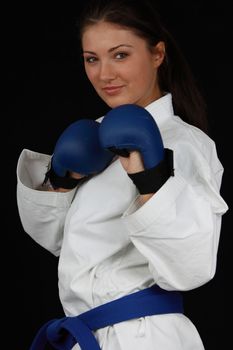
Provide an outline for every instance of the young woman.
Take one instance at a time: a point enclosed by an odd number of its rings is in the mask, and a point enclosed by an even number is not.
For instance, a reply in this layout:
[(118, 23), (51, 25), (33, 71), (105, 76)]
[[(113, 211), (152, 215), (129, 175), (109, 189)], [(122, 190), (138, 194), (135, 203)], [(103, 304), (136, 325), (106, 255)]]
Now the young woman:
[[(197, 288), (213, 278), (216, 268), (216, 261), (222, 216), (228, 208), (219, 191), (223, 172), (223, 168), (217, 156), (215, 144), (206, 133), (205, 105), (186, 62), (171, 36), (161, 23), (156, 12), (150, 4), (144, 1), (115, 0), (101, 1), (90, 2), (79, 22), (81, 43), (86, 74), (98, 94), (115, 114), (109, 114), (96, 120), (103, 134), (89, 134), (88, 126), (75, 123), (63, 134), (51, 156), (24, 149), (17, 164), (18, 184), (17, 195), (20, 217), (25, 230), (34, 240), (59, 258), (59, 293), (66, 317), (62, 320), (52, 321), (42, 327), (31, 349), (43, 349), (47, 341), (56, 349), (120, 349), (131, 350), (143, 349), (180, 350), (203, 349), (203, 344), (195, 327), (183, 312), (179, 292)], [(164, 157), (162, 161), (170, 171), (158, 172), (158, 164), (153, 168), (146, 168), (143, 147), (152, 154), (151, 143), (128, 150), (127, 156), (115, 148), (114, 154), (105, 148), (103, 139), (109, 132), (109, 127), (105, 121), (112, 119), (112, 139), (116, 132), (123, 133), (121, 126), (125, 106), (130, 106), (123, 118), (129, 125), (129, 138), (131, 130), (136, 144), (142, 131), (156, 140), (155, 152), (164, 145), (164, 150), (170, 150), (173, 165), (169, 168)], [(137, 113), (135, 106), (151, 115), (159, 129), (153, 134), (151, 127), (134, 128), (130, 111), (135, 111), (135, 126)], [(84, 161), (80, 155), (80, 147), (73, 143), (72, 151), (66, 148), (67, 141), (83, 134), (88, 135), (88, 143), (93, 145), (100, 135), (100, 148), (93, 147), (90, 154), (85, 154), (87, 147), (81, 151)], [(67, 158), (73, 165), (78, 158), (78, 166), (66, 165)], [(44, 176), (49, 162), (51, 166), (44, 182)], [(162, 143), (156, 132), (161, 133)], [(103, 165), (98, 166), (105, 155)], [(86, 170), (91, 163), (94, 168)]]

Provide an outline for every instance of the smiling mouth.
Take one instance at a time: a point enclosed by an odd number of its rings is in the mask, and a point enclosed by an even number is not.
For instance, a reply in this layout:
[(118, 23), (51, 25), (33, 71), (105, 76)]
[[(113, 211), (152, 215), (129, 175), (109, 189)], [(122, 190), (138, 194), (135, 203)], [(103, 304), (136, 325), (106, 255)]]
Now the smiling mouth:
[(108, 86), (110, 87), (106, 87), (102, 89), (103, 91), (109, 95), (114, 95), (120, 93), (123, 87), (124, 86)]

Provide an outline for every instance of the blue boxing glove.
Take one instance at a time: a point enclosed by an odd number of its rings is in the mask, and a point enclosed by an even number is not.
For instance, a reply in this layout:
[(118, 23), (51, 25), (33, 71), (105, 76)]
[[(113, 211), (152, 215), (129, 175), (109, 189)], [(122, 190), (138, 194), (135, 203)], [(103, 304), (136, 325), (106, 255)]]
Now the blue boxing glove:
[(94, 120), (86, 119), (80, 119), (67, 127), (60, 136), (56, 143), (50, 164), (50, 168), (46, 174), (45, 181), (45, 184), (49, 178), (52, 187), (55, 189), (60, 187), (68, 189), (74, 188), (81, 179), (75, 179), (70, 177), (70, 173), (73, 172), (78, 173), (85, 178), (98, 173), (105, 169), (109, 164), (113, 158), (113, 153), (108, 150), (102, 148), (99, 139), (99, 129), (100, 123)]
[(132, 104), (125, 104), (112, 109), (105, 116), (99, 128), (100, 141), (104, 149), (108, 149), (117, 154), (124, 157), (128, 157), (131, 151), (136, 151), (140, 152), (143, 162), (145, 170), (140, 172), (128, 175), (134, 183), (141, 194), (154, 193), (162, 186), (173, 173), (173, 151), (165, 148), (164, 147), (160, 131), (153, 117), (145, 108)]

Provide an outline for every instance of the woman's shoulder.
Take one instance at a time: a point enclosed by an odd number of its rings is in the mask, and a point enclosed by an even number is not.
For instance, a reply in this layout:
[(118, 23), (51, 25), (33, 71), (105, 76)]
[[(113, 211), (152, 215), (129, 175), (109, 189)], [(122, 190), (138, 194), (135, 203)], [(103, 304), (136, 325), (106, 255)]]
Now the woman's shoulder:
[(219, 160), (217, 152), (216, 145), (215, 141), (208, 135), (200, 129), (194, 126), (187, 123), (177, 116), (173, 116), (164, 128), (163, 131), (163, 136), (165, 147), (173, 149), (175, 158), (178, 163), (186, 166), (190, 165), (190, 169), (197, 170), (198, 167), (206, 166), (211, 167), (214, 172), (217, 172), (222, 169), (222, 165)]
[(184, 121), (178, 116), (174, 115), (166, 124), (163, 129), (163, 131), (165, 138), (169, 138), (171, 142), (178, 145), (183, 144), (189, 145), (197, 148), (201, 152), (205, 151), (208, 149), (215, 149), (216, 147), (215, 141), (207, 134), (199, 128), (188, 123)]

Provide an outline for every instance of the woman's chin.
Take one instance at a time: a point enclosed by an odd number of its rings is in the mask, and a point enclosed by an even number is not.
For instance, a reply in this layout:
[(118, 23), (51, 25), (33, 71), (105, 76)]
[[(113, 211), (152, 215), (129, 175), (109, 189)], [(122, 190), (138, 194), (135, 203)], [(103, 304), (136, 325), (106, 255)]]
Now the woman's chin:
[(116, 97), (109, 97), (105, 98), (101, 97), (106, 104), (111, 108), (114, 108), (124, 104), (133, 103), (130, 99), (125, 97), (126, 96), (122, 97), (118, 96), (119, 97), (114, 96)]

